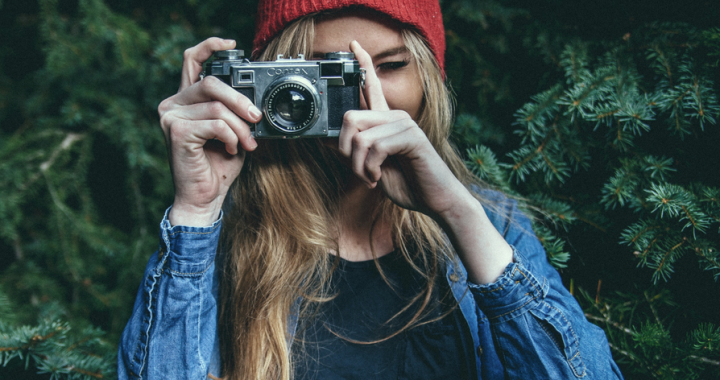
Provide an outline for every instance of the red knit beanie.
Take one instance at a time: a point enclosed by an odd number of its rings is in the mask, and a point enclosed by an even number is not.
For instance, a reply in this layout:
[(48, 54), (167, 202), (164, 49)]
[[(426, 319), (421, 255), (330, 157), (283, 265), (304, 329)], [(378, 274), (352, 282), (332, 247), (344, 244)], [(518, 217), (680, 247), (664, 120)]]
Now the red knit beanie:
[(445, 37), (441, 12), (438, 0), (260, 0), (256, 20), (256, 32), (253, 45), (253, 56), (255, 56), (266, 47), (269, 41), (273, 38), (291, 22), (303, 16), (321, 11), (336, 10), (352, 6), (363, 6), (380, 12), (389, 16), (395, 20), (413, 27), (426, 39), (442, 71), (444, 67)]

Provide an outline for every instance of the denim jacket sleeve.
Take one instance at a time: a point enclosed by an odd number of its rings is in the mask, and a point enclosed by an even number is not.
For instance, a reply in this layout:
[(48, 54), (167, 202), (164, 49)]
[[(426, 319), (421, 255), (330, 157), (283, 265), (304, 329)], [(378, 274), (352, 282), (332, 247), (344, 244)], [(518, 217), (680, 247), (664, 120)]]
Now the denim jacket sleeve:
[(469, 284), (470, 289), (479, 310), (478, 314), (489, 322), (496, 351), (503, 366), (505, 379), (623, 379), (621, 374), (610, 353), (608, 342), (603, 330), (587, 321), (582, 310), (576, 300), (564, 287), (558, 272), (548, 263), (544, 249), (532, 230), (530, 220), (518, 210), (516, 202), (501, 195), (484, 193), (499, 207), (498, 211), (488, 211), (488, 215), (495, 226), (515, 251), (514, 262), (509, 265), (499, 279), (493, 283), (485, 285)]
[(202, 228), (181, 226), (170, 226), (166, 213), (161, 225), (160, 249), (149, 259), (134, 305), (132, 315), (122, 335), (118, 353), (118, 378), (123, 379), (206, 379), (210, 367), (216, 367), (218, 362), (216, 323), (217, 317), (217, 275), (215, 271), (215, 258), (221, 227), (220, 219), (211, 226)]

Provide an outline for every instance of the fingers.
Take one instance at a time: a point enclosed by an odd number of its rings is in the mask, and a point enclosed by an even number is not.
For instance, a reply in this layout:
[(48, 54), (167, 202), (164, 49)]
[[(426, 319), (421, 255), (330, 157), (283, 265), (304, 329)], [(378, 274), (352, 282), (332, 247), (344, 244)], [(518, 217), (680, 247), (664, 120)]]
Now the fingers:
[(196, 83), (177, 94), (167, 99), (160, 104), (159, 108), (159, 112), (161, 116), (165, 113), (179, 107), (189, 106), (200, 103), (219, 101), (238, 116), (250, 122), (259, 122), (262, 117), (262, 113), (247, 97), (236, 91), (226, 84), (214, 76), (208, 76), (201, 81)]
[(168, 138), (173, 149), (173, 155), (175, 159), (182, 157), (179, 161), (188, 160), (186, 159), (194, 160), (198, 156), (204, 154), (203, 146), (210, 140), (217, 140), (225, 144), (225, 149), (229, 154), (234, 155), (238, 154), (238, 150), (237, 145), (239, 140), (237, 135), (224, 120), (186, 120), (178, 119), (172, 123), (172, 127), (168, 131)]
[[(251, 151), (258, 146), (252, 135), (248, 125), (233, 112), (222, 103), (218, 101), (201, 103), (179, 108), (173, 115), (174, 118), (190, 121), (215, 120), (222, 120), (236, 136), (239, 143), (244, 150)], [(237, 144), (227, 148), (228, 153), (233, 154), (237, 154)]]
[(376, 74), (372, 60), (370, 56), (360, 45), (357, 41), (351, 41), (350, 48), (358, 61), (361, 68), (366, 70), (365, 86), (362, 90), (363, 95), (369, 109), (377, 111), (387, 111), (389, 108), (383, 93), (381, 83)]
[(404, 119), (411, 119), (409, 115), (405, 111), (399, 110), (386, 111), (388, 112), (370, 111), (349, 111), (344, 114), (343, 123), (340, 133), (338, 147), (341, 153), (347, 157), (350, 157), (353, 147), (353, 138), (358, 133), (373, 128), (373, 127), (390, 123)]
[(203, 69), (202, 64), (216, 51), (233, 49), (237, 43), (233, 40), (224, 40), (216, 37), (212, 37), (185, 51), (183, 57), (183, 66), (179, 91), (181, 91), (190, 86), (199, 80), (199, 75)]
[(377, 183), (382, 177), (382, 171), (381, 167), (388, 156), (405, 153), (417, 144), (412, 135), (412, 129), (418, 129), (411, 121), (405, 120), (400, 120), (395, 122), (361, 132), (355, 135), (352, 142), (353, 148), (351, 159), (351, 165), (353, 172), (371, 188), (375, 187)]

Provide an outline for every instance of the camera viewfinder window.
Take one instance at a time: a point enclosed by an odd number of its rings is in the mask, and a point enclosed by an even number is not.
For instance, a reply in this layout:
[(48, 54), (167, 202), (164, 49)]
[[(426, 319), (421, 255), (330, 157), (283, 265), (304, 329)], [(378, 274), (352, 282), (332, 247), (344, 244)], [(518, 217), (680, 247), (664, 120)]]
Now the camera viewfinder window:
[(332, 63), (323, 63), (320, 65), (321, 69), (321, 77), (342, 77), (342, 62)]
[(237, 85), (244, 84), (251, 84), (254, 82), (253, 77), (253, 72), (251, 71), (238, 71), (235, 76)]

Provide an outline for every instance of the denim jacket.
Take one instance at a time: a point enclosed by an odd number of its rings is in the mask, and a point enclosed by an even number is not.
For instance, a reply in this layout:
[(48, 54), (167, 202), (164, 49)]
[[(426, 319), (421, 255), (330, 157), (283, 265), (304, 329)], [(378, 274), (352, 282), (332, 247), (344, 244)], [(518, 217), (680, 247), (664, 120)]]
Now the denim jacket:
[[(514, 260), (494, 283), (483, 285), (471, 284), (461, 263), (446, 267), (446, 278), (463, 314), (474, 349), (475, 365), (469, 364), (471, 373), (476, 373), (478, 379), (622, 379), (622, 375), (612, 358), (606, 337), (602, 329), (588, 322), (576, 300), (563, 286), (558, 272), (548, 264), (544, 250), (532, 231), (529, 219), (518, 210), (515, 202), (495, 192), (483, 192), (484, 197), (497, 204), (498, 213), (486, 208), (488, 218), (514, 249)], [(120, 379), (207, 379), (208, 375), (219, 376), (219, 342), (217, 333), (218, 271), (215, 260), (221, 227), (221, 218), (210, 227), (170, 226), (166, 213), (161, 225), (161, 240), (159, 249), (149, 260), (134, 306), (132, 315), (122, 335), (118, 355), (118, 374)], [(291, 332), (297, 323), (295, 316), (288, 316)]]

